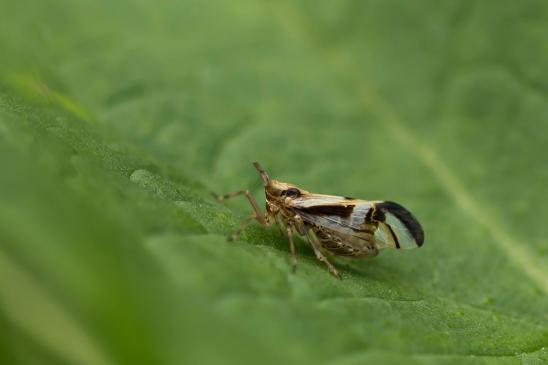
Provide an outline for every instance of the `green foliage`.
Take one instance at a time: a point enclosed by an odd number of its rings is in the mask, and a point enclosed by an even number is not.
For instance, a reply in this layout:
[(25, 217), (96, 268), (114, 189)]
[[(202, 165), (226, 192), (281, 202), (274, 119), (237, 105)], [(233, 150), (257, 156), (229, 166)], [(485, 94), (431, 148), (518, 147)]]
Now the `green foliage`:
[[(4, 1), (0, 3), (0, 358), (2, 364), (205, 364), (217, 363), (436, 364), (548, 364), (548, 160), (547, 45), (548, 5), (545, 0), (512, 2), (486, 1), (223, 1)], [(227, 243), (224, 239), (250, 211), (244, 199), (219, 205), (209, 194), (249, 188), (262, 200), (260, 179), (249, 163), (258, 159), (275, 179), (293, 182), (311, 191), (401, 202), (419, 217), (427, 233), (424, 248), (412, 251), (388, 251), (371, 260), (337, 261), (344, 280), (334, 280), (300, 239), (298, 273), (291, 275), (287, 241), (275, 228), (250, 227), (239, 242)]]

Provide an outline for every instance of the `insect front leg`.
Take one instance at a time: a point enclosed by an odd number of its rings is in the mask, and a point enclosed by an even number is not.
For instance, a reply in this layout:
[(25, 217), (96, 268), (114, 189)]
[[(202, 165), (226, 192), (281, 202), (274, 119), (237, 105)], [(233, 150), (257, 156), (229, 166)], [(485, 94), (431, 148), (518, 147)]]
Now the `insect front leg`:
[(255, 199), (248, 190), (242, 190), (240, 191), (234, 192), (222, 195), (213, 194), (215, 198), (221, 201), (234, 197), (242, 195), (245, 195), (249, 202), (253, 210), (253, 212), (241, 225), (233, 234), (228, 237), (228, 240), (231, 241), (236, 240), (250, 223), (255, 219), (263, 226), (268, 226), (269, 224), (266, 218), (262, 213)]
[(274, 220), (279, 230), (279, 231), (282, 235), (286, 234), (287, 229), (287, 225), (283, 220), (281, 215), (279, 214), (275, 214), (274, 216)]
[(325, 255), (320, 250), (321, 245), (317, 237), (311, 228), (306, 231), (306, 235), (308, 240), (312, 247), (318, 260), (325, 263), (325, 264), (329, 270), (337, 279), (341, 280), (341, 276), (336, 269), (328, 260)]
[(296, 251), (294, 242), (293, 237), (293, 233), (294, 233), (291, 225), (287, 225), (286, 230), (287, 230), (287, 234), (290, 246), (291, 256), (291, 260), (292, 272), (295, 273), (297, 265)]
[(238, 239), (241, 234), (250, 224), (256, 217), (255, 218), (255, 213), (252, 213), (251, 215), (247, 217), (237, 230), (234, 233), (227, 237), (228, 242), (229, 241), (234, 241)]
[(214, 194), (215, 198), (221, 201), (234, 197), (242, 195), (245, 195), (249, 202), (254, 212), (253, 218), (254, 218), (262, 225), (266, 227), (267, 223), (265, 218), (261, 212), (259, 207), (255, 199), (248, 190), (243, 190), (221, 195)]

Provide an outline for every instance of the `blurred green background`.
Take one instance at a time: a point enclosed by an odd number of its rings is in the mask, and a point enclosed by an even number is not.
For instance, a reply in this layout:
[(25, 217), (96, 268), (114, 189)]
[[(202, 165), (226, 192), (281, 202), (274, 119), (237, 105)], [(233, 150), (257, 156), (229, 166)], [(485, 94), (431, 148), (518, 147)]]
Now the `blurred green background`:
[[(545, 0), (507, 1), (311, 1), (213, 1), (1, 0), (0, 11), (0, 364), (367, 364), (548, 364), (548, 4)], [(415, 251), (388, 251), (373, 259), (338, 263), (344, 281), (334, 280), (300, 239), (298, 272), (291, 275), (287, 240), (274, 228), (249, 227), (240, 241), (227, 244), (225, 238), (250, 212), (244, 198), (222, 205), (210, 198), (210, 191), (225, 192), (248, 188), (263, 202), (260, 179), (249, 163), (258, 159), (273, 177), (322, 193), (398, 201), (413, 211), (424, 225), (426, 245)]]

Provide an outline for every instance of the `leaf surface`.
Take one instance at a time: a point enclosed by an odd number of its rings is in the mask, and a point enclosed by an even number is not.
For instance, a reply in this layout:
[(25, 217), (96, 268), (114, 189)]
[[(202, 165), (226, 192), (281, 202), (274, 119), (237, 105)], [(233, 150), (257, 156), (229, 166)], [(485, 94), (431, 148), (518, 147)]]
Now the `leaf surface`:
[[(233, 1), (85, 2), (26, 0), (0, 3), (0, 306), (2, 363), (47, 364), (189, 363), (462, 364), (537, 364), (548, 363), (548, 213), (547, 126), (548, 4), (539, 0), (503, 4), (495, 1), (403, 1), (277, 2)], [(250, 212), (245, 199), (219, 204), (209, 194), (249, 188), (262, 202), (261, 183), (250, 162), (258, 159), (273, 177), (319, 193), (398, 201), (422, 221), (427, 239), (421, 250), (384, 252), (374, 259), (336, 262), (345, 280), (334, 280), (302, 239), (298, 241), (298, 271), (291, 275), (287, 239), (275, 228), (250, 227), (238, 242), (227, 244), (225, 239)]]

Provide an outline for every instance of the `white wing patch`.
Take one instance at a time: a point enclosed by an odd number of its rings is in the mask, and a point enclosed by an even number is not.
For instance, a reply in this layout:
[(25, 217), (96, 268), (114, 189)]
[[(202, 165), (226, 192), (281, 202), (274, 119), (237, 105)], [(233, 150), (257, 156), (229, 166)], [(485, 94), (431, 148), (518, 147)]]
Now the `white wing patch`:
[(385, 223), (379, 222), (376, 230), (374, 235), (376, 244), (379, 250), (387, 248), (397, 248), (396, 242), (391, 232), (389, 227)]
[(412, 249), (418, 247), (417, 243), (407, 228), (397, 217), (390, 213), (386, 213), (386, 217), (385, 222), (389, 225), (396, 236), (401, 249)]
[(346, 198), (339, 196), (326, 195), (318, 194), (305, 194), (307, 195), (293, 199), (288, 205), (295, 208), (309, 208), (315, 206), (329, 205), (338, 204), (345, 204), (352, 205), (356, 204), (356, 200), (350, 200)]

